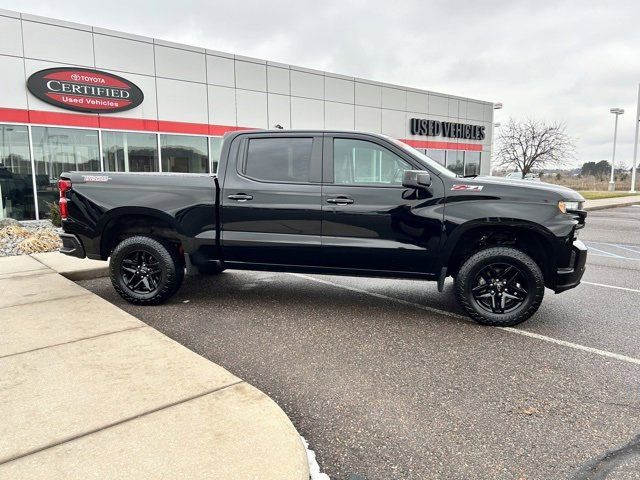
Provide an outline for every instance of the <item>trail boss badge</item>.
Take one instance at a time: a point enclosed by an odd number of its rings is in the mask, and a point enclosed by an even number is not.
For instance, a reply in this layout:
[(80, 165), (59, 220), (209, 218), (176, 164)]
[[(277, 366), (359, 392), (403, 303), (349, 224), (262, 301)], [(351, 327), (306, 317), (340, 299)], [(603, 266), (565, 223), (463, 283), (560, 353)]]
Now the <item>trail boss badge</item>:
[(53, 68), (39, 71), (31, 75), (27, 82), (27, 87), (32, 94), (44, 102), (66, 109), (80, 112), (93, 113), (112, 113), (131, 109), (141, 104), (144, 98), (142, 90), (131, 82), (121, 77), (105, 72), (90, 69), (76, 68)]
[(483, 187), (483, 185), (478, 185), (458, 184), (454, 184), (451, 189), (451, 191), (482, 191)]

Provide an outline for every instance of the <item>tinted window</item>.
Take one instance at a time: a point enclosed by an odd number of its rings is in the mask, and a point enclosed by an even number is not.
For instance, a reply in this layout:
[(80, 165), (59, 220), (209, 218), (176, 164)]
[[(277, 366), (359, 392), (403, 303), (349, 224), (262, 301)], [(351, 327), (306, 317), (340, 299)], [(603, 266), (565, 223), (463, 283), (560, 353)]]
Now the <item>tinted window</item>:
[(465, 166), (464, 171), (465, 175), (480, 175), (480, 162), (481, 152), (471, 152), (467, 151), (469, 152), (465, 152)]
[(57, 185), (58, 178), (63, 171), (100, 171), (101, 167), (98, 136), (98, 132), (93, 130), (75, 129), (52, 127), (37, 127), (33, 126), (32, 131), (33, 152), (36, 170), (36, 184), (40, 219), (49, 217), (50, 208), (49, 204), (57, 200), (59, 195)]
[(464, 152), (455, 150), (448, 150), (446, 157), (446, 167), (454, 173), (459, 175), (463, 175), (464, 167)]
[(222, 137), (212, 137), (208, 140), (210, 140), (210, 145), (209, 152), (210, 150), (211, 173), (217, 173), (220, 156), (221, 152), (222, 144)]
[(398, 156), (383, 147), (368, 141), (349, 139), (334, 139), (334, 184), (377, 184), (402, 185), (403, 171), (413, 169), (410, 165)]
[(302, 183), (309, 182), (313, 138), (254, 138), (249, 140), (249, 144), (245, 170), (246, 175), (256, 179), (273, 182), (285, 182)]
[(445, 166), (445, 150), (429, 149), (426, 153), (428, 156), (437, 162), (441, 165)]
[(163, 172), (194, 173), (206, 173), (209, 171), (208, 148), (208, 141), (206, 137), (202, 137), (179, 135), (167, 135), (161, 134), (160, 138), (162, 165)]
[(0, 219), (7, 217), (19, 220), (26, 220), (35, 219), (34, 197), (29, 148), (28, 130), (26, 126), (18, 125), (0, 125)]
[(102, 144), (105, 170), (115, 172), (158, 172), (158, 167), (157, 134), (117, 132), (112, 132), (102, 131)]

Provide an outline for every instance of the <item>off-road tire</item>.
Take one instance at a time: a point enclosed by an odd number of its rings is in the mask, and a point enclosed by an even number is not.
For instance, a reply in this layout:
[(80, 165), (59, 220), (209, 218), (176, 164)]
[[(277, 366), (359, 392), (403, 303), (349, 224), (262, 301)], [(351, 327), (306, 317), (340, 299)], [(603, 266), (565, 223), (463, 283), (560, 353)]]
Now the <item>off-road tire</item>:
[[(519, 250), (508, 247), (493, 247), (479, 251), (466, 260), (458, 272), (455, 281), (454, 288), (456, 299), (470, 317), (477, 322), (483, 325), (507, 327), (519, 324), (530, 318), (538, 310), (544, 295), (544, 278), (539, 266), (531, 257)], [(503, 313), (495, 313), (486, 311), (479, 306), (471, 291), (474, 287), (475, 278), (482, 268), (493, 263), (503, 263), (513, 265), (527, 276), (529, 288), (527, 298), (514, 311)]]
[[(109, 268), (111, 281), (114, 288), (120, 296), (130, 303), (138, 305), (156, 305), (162, 303), (172, 296), (180, 287), (184, 278), (184, 260), (180, 255), (177, 247), (166, 241), (148, 236), (133, 236), (123, 240), (116, 246), (111, 255)], [(129, 254), (136, 251), (141, 251), (149, 253), (157, 259), (160, 267), (161, 277), (158, 287), (154, 292), (143, 294), (136, 293), (126, 286), (121, 269), (123, 259)]]

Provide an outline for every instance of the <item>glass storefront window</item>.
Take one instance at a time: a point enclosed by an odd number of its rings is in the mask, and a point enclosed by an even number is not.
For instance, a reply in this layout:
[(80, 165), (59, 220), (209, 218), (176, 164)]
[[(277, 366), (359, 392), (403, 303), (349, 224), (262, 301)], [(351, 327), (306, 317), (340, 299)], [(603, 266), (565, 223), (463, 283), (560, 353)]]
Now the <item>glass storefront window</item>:
[(467, 151), (469, 152), (465, 152), (465, 160), (464, 175), (480, 175), (480, 160), (481, 152), (473, 152)]
[(207, 137), (203, 137), (180, 135), (167, 135), (161, 134), (160, 137), (162, 168), (162, 172), (197, 173), (206, 173), (209, 171), (208, 148), (208, 142)]
[(210, 151), (211, 171), (213, 173), (217, 173), (221, 150), (223, 137), (212, 137), (208, 140), (210, 140), (210, 148), (209, 153)]
[(446, 167), (453, 172), (460, 175), (463, 175), (464, 169), (464, 152), (456, 150), (447, 150), (446, 157)]
[(102, 143), (105, 171), (116, 172), (158, 172), (158, 161), (157, 138), (156, 134), (116, 132), (106, 131), (102, 131)]
[(12, 218), (18, 220), (25, 220), (36, 219), (31, 164), (29, 149), (28, 127), (21, 125), (0, 125), (0, 218)]
[(428, 156), (440, 164), (444, 166), (445, 164), (445, 150), (427, 149), (426, 154)]
[(41, 218), (47, 218), (49, 214), (49, 204), (58, 199), (57, 180), (61, 173), (65, 171), (100, 171), (101, 167), (98, 143), (98, 132), (94, 130), (87, 130), (52, 127), (32, 127), (32, 138), (36, 171), (36, 185), (38, 196), (38, 204)]

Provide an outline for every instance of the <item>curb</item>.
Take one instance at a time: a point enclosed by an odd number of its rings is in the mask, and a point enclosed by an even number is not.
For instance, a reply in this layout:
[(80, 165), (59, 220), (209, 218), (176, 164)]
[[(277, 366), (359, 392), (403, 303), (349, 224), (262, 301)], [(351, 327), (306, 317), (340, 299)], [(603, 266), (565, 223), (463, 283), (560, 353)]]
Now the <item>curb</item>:
[(595, 211), (614, 208), (630, 206), (640, 204), (640, 200), (635, 200), (631, 201), (621, 202), (620, 203), (604, 205), (598, 205), (590, 207), (589, 206), (585, 207), (585, 211), (589, 212), (590, 211)]
[(57, 251), (52, 252), (30, 254), (29, 257), (37, 261), (41, 264), (68, 279), (74, 281), (87, 280), (109, 276), (109, 262), (75, 258), (67, 256)]
[(110, 276), (109, 275), (108, 263), (107, 266), (103, 268), (96, 268), (88, 270), (80, 271), (64, 271), (56, 272), (68, 279), (74, 281), (88, 280)]

